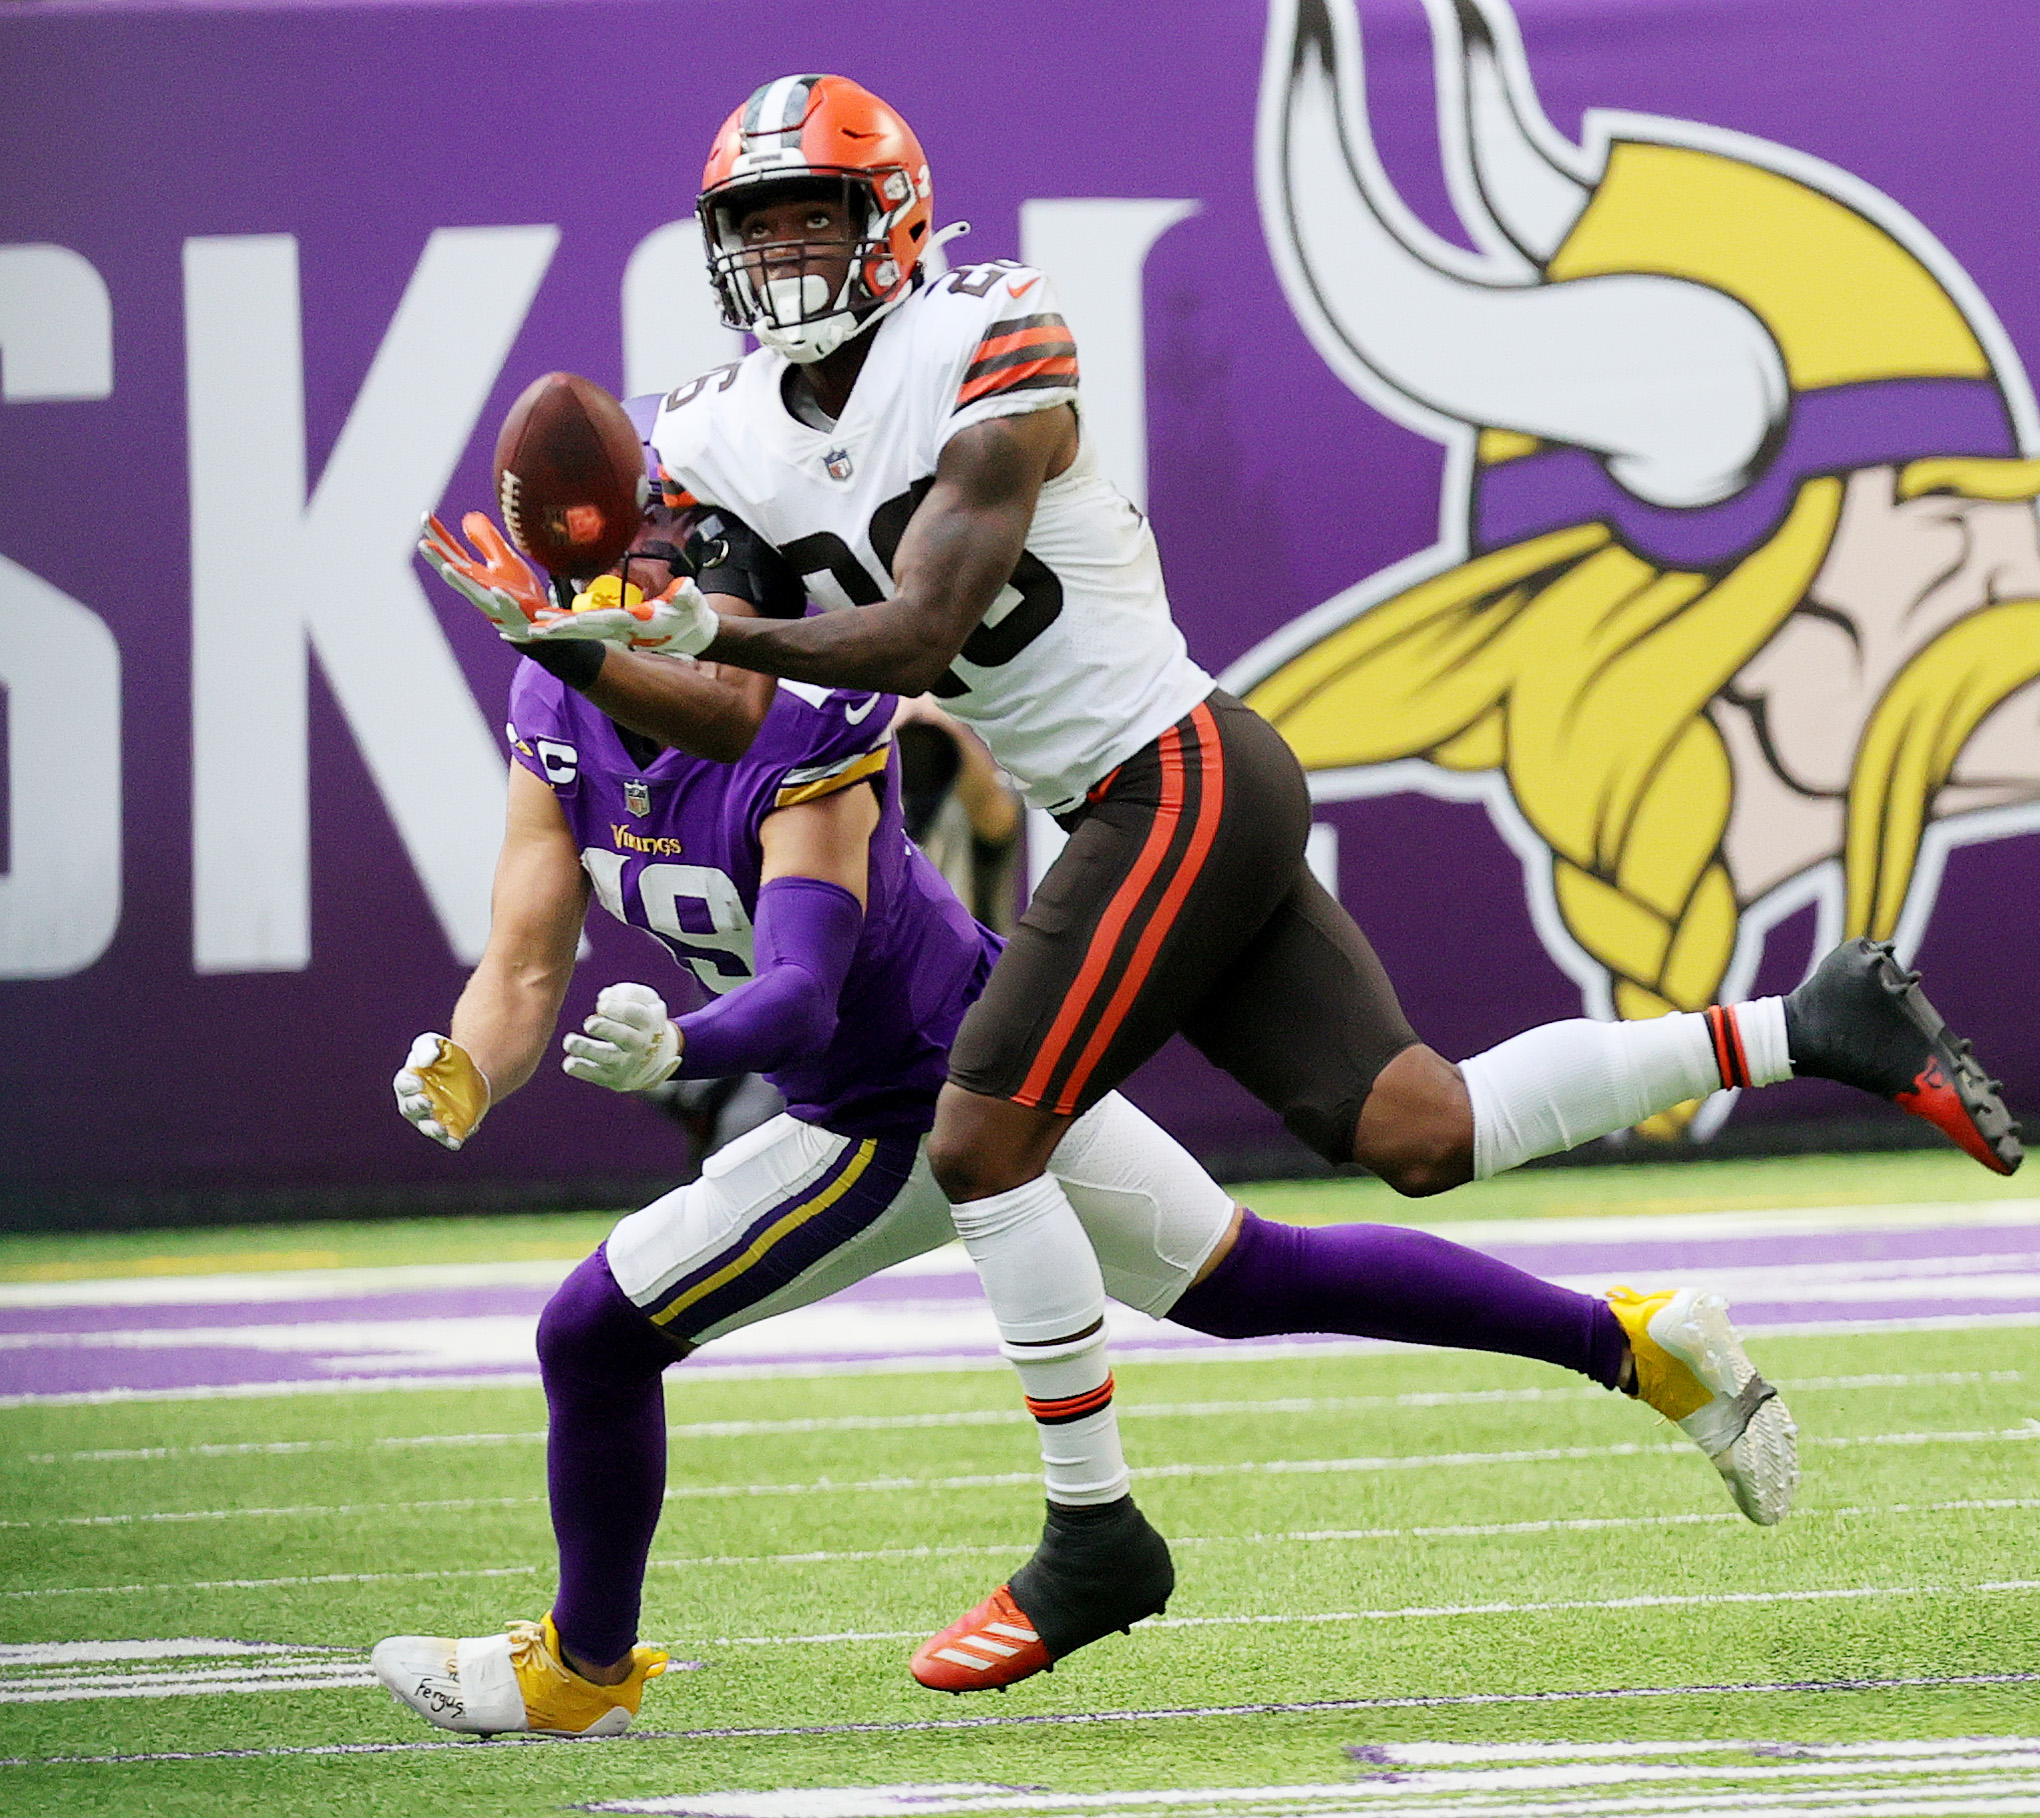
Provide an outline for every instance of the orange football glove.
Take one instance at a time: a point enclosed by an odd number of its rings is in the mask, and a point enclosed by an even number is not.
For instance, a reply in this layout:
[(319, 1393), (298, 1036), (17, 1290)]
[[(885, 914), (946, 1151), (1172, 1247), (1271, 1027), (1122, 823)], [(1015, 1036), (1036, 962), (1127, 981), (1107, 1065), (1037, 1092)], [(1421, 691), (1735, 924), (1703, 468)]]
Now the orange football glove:
[(541, 582), (490, 519), (484, 513), (470, 512), (463, 519), (463, 530), (481, 554), (473, 553), (433, 515), (426, 516), (418, 553), (452, 587), (487, 616), (507, 642), (527, 642), (543, 621), (559, 616)]

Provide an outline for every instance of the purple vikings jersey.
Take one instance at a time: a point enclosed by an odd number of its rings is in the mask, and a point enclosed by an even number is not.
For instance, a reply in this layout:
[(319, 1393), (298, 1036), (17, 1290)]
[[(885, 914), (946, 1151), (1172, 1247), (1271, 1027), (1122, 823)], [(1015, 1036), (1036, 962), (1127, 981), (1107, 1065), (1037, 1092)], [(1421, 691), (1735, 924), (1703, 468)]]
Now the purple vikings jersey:
[(654, 938), (712, 994), (726, 993), (753, 977), (753, 929), (762, 860), (760, 825), (776, 811), (869, 781), (880, 790), (881, 820), (871, 839), (866, 907), (861, 936), (840, 1000), (836, 1031), (827, 1046), (770, 1076), (795, 1117), (850, 1136), (923, 1132), (930, 1127), (951, 1039), (997, 957), (998, 940), (976, 924), (905, 833), (890, 734), (895, 697), (783, 682), (748, 754), (729, 765), (662, 748), (641, 768), (605, 715), (564, 683), (526, 660), (512, 682), (508, 734), (515, 759), (553, 788), (599, 901), (614, 916)]

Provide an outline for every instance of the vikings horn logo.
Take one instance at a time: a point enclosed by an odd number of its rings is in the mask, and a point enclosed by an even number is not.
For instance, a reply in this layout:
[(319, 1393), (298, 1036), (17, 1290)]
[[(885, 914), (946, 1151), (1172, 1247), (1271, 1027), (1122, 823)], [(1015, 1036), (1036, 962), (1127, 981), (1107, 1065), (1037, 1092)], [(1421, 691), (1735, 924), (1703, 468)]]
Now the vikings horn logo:
[(1818, 950), (1857, 932), (1917, 945), (1950, 847), (2040, 827), (2040, 433), (2019, 360), (1974, 284), (1916, 220), (1860, 180), (1788, 148), (1687, 122), (1591, 113), (1582, 149), (1543, 116), (1505, 0), (1429, 0), (1451, 195), (1479, 255), (1433, 236), (1392, 191), (1368, 132), (1352, 0), (1274, 0), (1260, 100), (1258, 178), (1265, 230), (1289, 300), (1322, 356), (1361, 397), (1449, 448), (1439, 546), (1337, 596), (1255, 649), (1223, 678), (1283, 730), (1325, 800), (1402, 791), (1482, 801), (1522, 859), (1541, 938), (1598, 1014), (1641, 1018), (1746, 993), (1771, 927), (1811, 902), (1821, 907)]

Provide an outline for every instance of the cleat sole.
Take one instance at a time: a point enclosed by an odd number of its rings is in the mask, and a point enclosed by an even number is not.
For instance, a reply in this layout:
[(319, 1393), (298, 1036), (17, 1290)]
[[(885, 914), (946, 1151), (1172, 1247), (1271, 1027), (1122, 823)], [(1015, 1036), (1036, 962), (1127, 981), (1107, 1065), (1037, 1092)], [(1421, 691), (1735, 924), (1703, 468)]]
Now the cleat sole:
[(1714, 1401), (1676, 1424), (1707, 1453), (1741, 1512), (1756, 1525), (1775, 1526), (1791, 1509), (1799, 1478), (1796, 1426), (1783, 1402), (1758, 1376), (1729, 1317), (1726, 1300), (1716, 1293), (1695, 1294), (1677, 1330), (1659, 1333), (1653, 1320), (1653, 1335), (1692, 1369), (1706, 1387), (1715, 1389)]
[(1713, 1461), (1742, 1513), (1756, 1525), (1774, 1526), (1790, 1512), (1798, 1480), (1797, 1428), (1782, 1403), (1773, 1398), (1757, 1411), (1741, 1437)]
[[(1975, 1059), (1969, 1043), (1952, 1038), (1946, 1022), (1919, 988), (1919, 975), (1900, 966), (1890, 943), (1880, 943), (1879, 982), (1896, 1000), (1906, 1018), (1937, 1053), (1915, 1079), (1911, 1088), (1895, 1096), (1898, 1106), (1941, 1130), (1975, 1159), (2001, 1176), (2015, 1173), (2024, 1158), (2020, 1127), (2001, 1098), (1998, 1086)], [(1952, 1070), (1941, 1062), (1941, 1052), (1953, 1060)]]
[(1836, 1080), (1879, 1097), (1933, 1127), (1980, 1164), (2002, 1176), (2015, 1172), (2024, 1160), (2020, 1128), (2002, 1097), (1999, 1086), (1920, 989), (1919, 974), (1900, 964), (1892, 943), (1859, 937), (1837, 946), (1784, 1002), (1795, 1074)]

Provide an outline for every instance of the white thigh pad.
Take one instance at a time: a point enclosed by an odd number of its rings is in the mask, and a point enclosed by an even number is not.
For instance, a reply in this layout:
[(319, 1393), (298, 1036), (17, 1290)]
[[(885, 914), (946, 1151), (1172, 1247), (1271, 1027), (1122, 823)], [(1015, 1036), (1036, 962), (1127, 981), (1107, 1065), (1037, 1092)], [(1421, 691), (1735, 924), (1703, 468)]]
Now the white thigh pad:
[[(606, 1242), (610, 1271), (629, 1299), (649, 1312), (670, 1298), (675, 1285), (719, 1264), (741, 1279), (760, 1222), (822, 1178), (853, 1140), (781, 1113), (708, 1158), (701, 1177), (620, 1220)], [(947, 1206), (928, 1174), (925, 1155), (917, 1155), (912, 1174), (878, 1218), (802, 1270), (794, 1280), (766, 1291), (762, 1274), (760, 1296), (691, 1335), (698, 1344), (784, 1311), (815, 1302), (883, 1268), (946, 1243), (953, 1235)]]
[(1053, 1154), (1048, 1168), (1063, 1187), (1097, 1253), (1108, 1294), (1125, 1305), (1161, 1317), (1185, 1291), (1231, 1224), (1234, 1200), (1171, 1136), (1115, 1091), (1074, 1123)]

